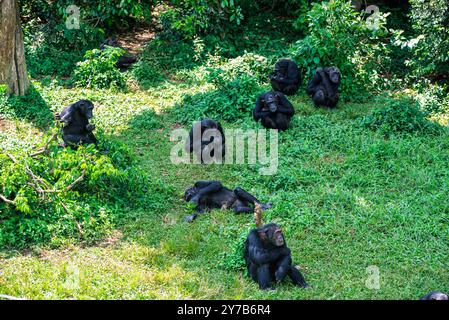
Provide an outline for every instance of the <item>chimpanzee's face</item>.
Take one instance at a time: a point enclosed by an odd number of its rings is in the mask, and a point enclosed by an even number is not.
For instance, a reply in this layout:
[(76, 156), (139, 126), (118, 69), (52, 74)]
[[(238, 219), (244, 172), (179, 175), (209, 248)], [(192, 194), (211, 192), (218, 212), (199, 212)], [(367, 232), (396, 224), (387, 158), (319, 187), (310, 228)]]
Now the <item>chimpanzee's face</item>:
[(274, 224), (271, 224), (265, 225), (259, 233), (262, 239), (266, 241), (268, 240), (272, 245), (277, 246), (279, 247), (284, 245), (285, 244), (285, 240), (282, 231), (278, 225), (273, 223)]
[(93, 116), (93, 110), (94, 106), (93, 106), (92, 102), (91, 102), (87, 100), (80, 100), (82, 101), (78, 102), (81, 113), (85, 115), (88, 119), (91, 119)]
[(277, 111), (278, 105), (278, 98), (276, 94), (268, 94), (265, 99), (265, 103), (269, 110), (269, 111), (273, 113)]
[(273, 244), (277, 246), (283, 246), (285, 242), (283, 234), (281, 229), (280, 228), (276, 228), (273, 233), (272, 240)]
[(335, 67), (330, 67), (328, 71), (330, 81), (334, 83), (335, 84), (339, 84), (341, 79), (341, 75), (339, 70)]
[(184, 197), (185, 201), (189, 202), (193, 197), (197, 194), (198, 190), (196, 187), (189, 187), (185, 192)]

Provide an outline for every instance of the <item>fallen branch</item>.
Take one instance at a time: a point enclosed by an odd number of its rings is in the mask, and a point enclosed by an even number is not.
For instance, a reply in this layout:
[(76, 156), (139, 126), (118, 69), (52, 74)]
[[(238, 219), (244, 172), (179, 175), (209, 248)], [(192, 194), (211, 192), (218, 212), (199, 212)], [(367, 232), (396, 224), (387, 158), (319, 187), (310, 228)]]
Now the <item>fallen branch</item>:
[(4, 201), (6, 203), (10, 204), (15, 205), (15, 202), (6, 198), (6, 197), (0, 194), (0, 199)]
[[(77, 222), (75, 218), (73, 218), (74, 222), (75, 222), (80, 233), (80, 234), (84, 235), (84, 232), (81, 226), (78, 221)], [(66, 205), (62, 202), (60, 202), (61, 205), (68, 215), (72, 215)]]
[(83, 171), (80, 177), (79, 177), (75, 180), (67, 187), (65, 191), (67, 192), (71, 190), (73, 187), (84, 179), (86, 173), (86, 169), (83, 169)]
[(0, 299), (13, 300), (26, 300), (28, 299), (18, 297), (10, 296), (11, 295), (0, 294)]
[(30, 155), (30, 157), (35, 157), (39, 155), (43, 154), (47, 152), (48, 147), (53, 140), (55, 140), (58, 134), (56, 133), (54, 133), (50, 139), (47, 142), (42, 149)]

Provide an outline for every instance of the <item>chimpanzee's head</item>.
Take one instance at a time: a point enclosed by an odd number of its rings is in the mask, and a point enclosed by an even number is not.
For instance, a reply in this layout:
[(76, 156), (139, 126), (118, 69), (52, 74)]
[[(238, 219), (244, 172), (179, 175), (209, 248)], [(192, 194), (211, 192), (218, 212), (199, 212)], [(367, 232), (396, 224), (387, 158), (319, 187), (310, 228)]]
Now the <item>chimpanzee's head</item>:
[(339, 84), (341, 80), (341, 74), (338, 68), (336, 67), (327, 67), (329, 68), (325, 68), (325, 71), (329, 76), (330, 81), (334, 83), (335, 84)]
[(87, 100), (81, 100), (65, 108), (58, 117), (63, 123), (68, 124), (75, 120), (76, 119), (80, 116), (84, 118), (89, 119), (93, 117), (93, 109), (94, 107), (91, 101)]
[(258, 234), (261, 239), (266, 242), (269, 243), (274, 246), (280, 247), (285, 245), (285, 240), (281, 229), (278, 225), (274, 223), (270, 223), (263, 226), (258, 229)]
[(94, 106), (92, 102), (88, 100), (81, 100), (74, 104), (74, 107), (78, 108), (78, 109), (81, 113), (82, 114), (89, 119), (91, 119), (93, 116), (93, 110)]
[(220, 130), (221, 129), (221, 125), (216, 121), (211, 119), (205, 119), (201, 121), (201, 130), (204, 131), (208, 129), (216, 129)]
[(198, 191), (199, 190), (195, 187), (190, 187), (185, 191), (184, 198), (185, 201), (188, 202), (195, 196), (197, 195)]
[(264, 101), (265, 105), (269, 110), (269, 111), (273, 113), (277, 112), (279, 101), (279, 94), (275, 92), (269, 92), (265, 97)]
[(448, 295), (441, 292), (439, 292), (433, 291), (435, 292), (431, 292), (425, 296), (420, 299), (422, 300), (449, 300), (449, 299)]

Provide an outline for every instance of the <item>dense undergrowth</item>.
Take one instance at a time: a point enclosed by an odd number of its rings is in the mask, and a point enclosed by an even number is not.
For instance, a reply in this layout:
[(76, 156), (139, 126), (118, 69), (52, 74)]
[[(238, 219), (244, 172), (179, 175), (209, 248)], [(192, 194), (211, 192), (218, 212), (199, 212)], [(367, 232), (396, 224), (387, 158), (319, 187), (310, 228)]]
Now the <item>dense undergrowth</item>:
[[(0, 97), (0, 178), (0, 193), (13, 203), (0, 202), (0, 292), (30, 298), (112, 298), (158, 299), (162, 298), (363, 299), (414, 299), (432, 290), (448, 291), (447, 257), (449, 253), (449, 207), (446, 200), (449, 189), (448, 101), (445, 85), (421, 78), (415, 81), (392, 74), (392, 70), (404, 70), (402, 57), (396, 64), (390, 58), (400, 56), (390, 43), (367, 38), (358, 48), (355, 36), (341, 48), (337, 42), (355, 32), (361, 40), (369, 31), (352, 25), (360, 20), (345, 7), (341, 14), (325, 6), (316, 6), (310, 11), (300, 12), (300, 18), (278, 17), (274, 13), (241, 21), (236, 33), (204, 32), (211, 24), (191, 25), (187, 33), (161, 32), (147, 44), (137, 64), (125, 73), (117, 74), (111, 59), (101, 64), (98, 52), (85, 53), (99, 45), (98, 39), (89, 40), (71, 52), (62, 46), (42, 40), (46, 47), (69, 54), (39, 55), (39, 47), (27, 44), (28, 62), (33, 79), (33, 90), (25, 97)], [(278, 58), (299, 57), (305, 79), (300, 92), (291, 98), (296, 114), (289, 130), (279, 135), (279, 164), (275, 176), (260, 176), (259, 165), (175, 165), (170, 162), (171, 130), (182, 126), (188, 129), (193, 121), (206, 117), (219, 119), (225, 128), (261, 128), (251, 118), (255, 97), (269, 87), (266, 76)], [(285, 232), (295, 263), (301, 267), (312, 289), (303, 291), (288, 283), (279, 285), (275, 292), (261, 292), (245, 274), (241, 250), (248, 230), (254, 227), (252, 215), (236, 215), (223, 209), (201, 216), (192, 224), (183, 223), (183, 217), (194, 210), (182, 201), (183, 191), (196, 180), (221, 180), (228, 187), (241, 187), (275, 206), (264, 214), (265, 222), (278, 222)], [(79, 99), (89, 99), (95, 104), (93, 120), (100, 144), (74, 150), (58, 147), (58, 139), (46, 145), (47, 152), (36, 157), (29, 155), (44, 147), (57, 129), (52, 115)], [(345, 98), (335, 110), (316, 109), (304, 93), (304, 85), (312, 69), (322, 62), (331, 63), (334, 52), (348, 84), (343, 87)], [(380, 269), (381, 289), (373, 290), (366, 287), (367, 267), (375, 265)], [(325, 21), (339, 14), (355, 29), (333, 31)], [(27, 169), (45, 180), (45, 188), (63, 191), (55, 193), (41, 193)], [(322, 35), (337, 37), (332, 46), (323, 48)], [(72, 88), (76, 68), (82, 71), (77, 86)], [(226, 19), (235, 8), (229, 8), (218, 19)], [(300, 25), (300, 31), (285, 27), (286, 23)], [(103, 77), (97, 81), (92, 75), (99, 68)], [(107, 86), (111, 80), (120, 77), (119, 85)], [(322, 17), (316, 21), (304, 22), (313, 17)], [(160, 23), (170, 23), (170, 15)], [(355, 50), (362, 47), (366, 56)], [(372, 69), (375, 64), (382, 64), (382, 68)], [(31, 254), (17, 250), (27, 248)], [(187, 5), (183, 10), (193, 13)], [(81, 176), (80, 181), (67, 190)]]

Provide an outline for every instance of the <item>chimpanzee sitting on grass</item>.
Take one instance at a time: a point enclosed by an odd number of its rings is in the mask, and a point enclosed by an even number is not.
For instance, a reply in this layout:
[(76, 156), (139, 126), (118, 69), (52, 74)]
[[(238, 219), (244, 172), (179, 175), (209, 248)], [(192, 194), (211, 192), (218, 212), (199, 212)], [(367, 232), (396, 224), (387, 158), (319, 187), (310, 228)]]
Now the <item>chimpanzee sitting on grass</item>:
[(309, 83), (306, 91), (312, 98), (316, 107), (323, 106), (329, 108), (333, 108), (337, 106), (339, 99), (338, 89), (341, 81), (341, 73), (337, 67), (329, 67), (325, 68), (318, 68), (314, 77)]
[(283, 93), (274, 91), (270, 91), (263, 94), (259, 96), (256, 102), (256, 106), (253, 112), (253, 116), (256, 121), (261, 121), (262, 125), (266, 128), (273, 129), (277, 129), (281, 131), (285, 130), (289, 127), (290, 121), (293, 116), (295, 112), (292, 104), (288, 100)]
[(231, 207), (235, 213), (252, 213), (254, 210), (253, 206), (257, 203), (260, 204), (263, 210), (271, 208), (271, 204), (263, 204), (251, 194), (240, 188), (238, 188), (231, 190), (225, 187), (218, 181), (197, 181), (194, 186), (189, 188), (185, 191), (184, 198), (187, 202), (191, 202), (197, 205), (197, 213), (190, 215), (185, 218), (185, 222), (192, 222), (201, 213), (203, 213), (211, 209), (220, 208), (226, 209)]
[(95, 125), (89, 124), (89, 119), (93, 118), (93, 110), (94, 106), (90, 100), (81, 100), (66, 107), (59, 115), (55, 115), (55, 119), (61, 121), (64, 125), (62, 129), (62, 138), (64, 142), (64, 147), (69, 146), (73, 148), (80, 144), (95, 144), (97, 141), (92, 131), (95, 129)]
[(251, 230), (247, 238), (245, 245), (244, 257), (246, 262), (248, 272), (254, 281), (258, 282), (260, 288), (264, 290), (271, 289), (273, 282), (280, 282), (288, 275), (295, 285), (305, 288), (309, 287), (304, 278), (300, 272), (296, 267), (292, 266), (291, 251), (286, 245), (282, 231), (277, 224), (271, 223), (262, 226), (256, 229)]
[(289, 59), (280, 59), (275, 65), (275, 69), (273, 73), (269, 77), (273, 90), (282, 92), (287, 95), (294, 95), (298, 91), (301, 80), (300, 72), (298, 67), (296, 63)]

